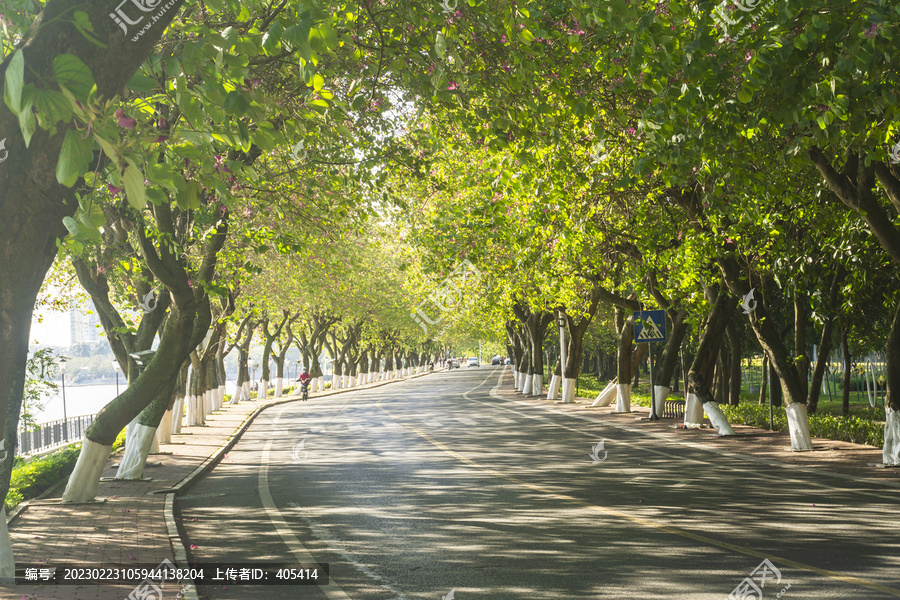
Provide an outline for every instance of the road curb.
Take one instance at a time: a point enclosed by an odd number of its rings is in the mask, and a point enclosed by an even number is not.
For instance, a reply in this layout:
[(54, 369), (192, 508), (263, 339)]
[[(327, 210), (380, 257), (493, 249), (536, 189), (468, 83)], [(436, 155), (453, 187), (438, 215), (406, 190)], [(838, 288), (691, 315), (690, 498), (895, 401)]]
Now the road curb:
[[(193, 471), (173, 487), (165, 490), (159, 490), (155, 493), (167, 492), (164, 514), (169, 539), (176, 564), (187, 564), (188, 552), (174, 516), (174, 497), (191, 485), (201, 476), (213, 468), (229, 450), (235, 446), (249, 426), (258, 415), (268, 408), (292, 402), (302, 401), (299, 396), (288, 396), (283, 399), (279, 399), (260, 405), (248, 415), (220, 447)], [(409, 376), (375, 382), (370, 384), (326, 392), (314, 397), (322, 398), (348, 392), (372, 389), (393, 383), (402, 382), (432, 374), (438, 371), (427, 371)], [(183, 596), (184, 600), (200, 600), (193, 580), (185, 580), (182, 584)]]

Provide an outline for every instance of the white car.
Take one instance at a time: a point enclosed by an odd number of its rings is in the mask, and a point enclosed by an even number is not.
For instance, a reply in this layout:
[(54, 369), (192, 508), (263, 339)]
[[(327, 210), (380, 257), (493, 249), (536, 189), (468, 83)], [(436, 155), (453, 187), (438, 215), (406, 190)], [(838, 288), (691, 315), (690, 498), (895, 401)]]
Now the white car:
[(477, 358), (476, 357), (472, 357), (468, 359), (467, 363), (467, 367), (477, 367), (479, 366), (479, 362)]

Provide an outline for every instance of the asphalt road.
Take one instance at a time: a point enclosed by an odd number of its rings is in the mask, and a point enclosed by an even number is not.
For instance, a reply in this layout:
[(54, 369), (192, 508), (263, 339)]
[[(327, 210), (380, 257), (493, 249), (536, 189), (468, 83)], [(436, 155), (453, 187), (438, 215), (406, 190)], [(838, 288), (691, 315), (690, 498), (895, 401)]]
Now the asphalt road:
[(195, 562), (330, 564), (331, 583), (326, 586), (199, 586), (201, 598), (287, 600), (490, 599), (494, 600), (597, 599), (755, 600), (761, 596), (748, 582), (761, 586), (762, 598), (834, 600), (900, 598), (900, 532), (894, 523), (900, 490), (742, 459), (602, 422), (602, 415), (582, 418), (523, 403), (510, 394), (509, 367), (484, 367), (441, 372), (402, 383), (275, 407), (260, 415), (225, 460), (178, 499)]

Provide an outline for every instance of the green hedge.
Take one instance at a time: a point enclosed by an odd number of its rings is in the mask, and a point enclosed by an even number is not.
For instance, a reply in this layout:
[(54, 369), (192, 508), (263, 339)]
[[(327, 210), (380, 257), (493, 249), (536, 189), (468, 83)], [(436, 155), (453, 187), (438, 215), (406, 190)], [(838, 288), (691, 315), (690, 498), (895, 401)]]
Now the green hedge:
[(36, 458), (27, 463), (19, 459), (13, 469), (10, 484), (10, 488), (5, 503), (7, 513), (21, 502), (38, 496), (57, 483), (60, 479), (69, 475), (73, 470), (82, 446), (78, 442), (43, 457)]
[[(16, 457), (11, 477), (9, 491), (5, 501), (7, 513), (20, 503), (39, 496), (62, 479), (68, 477), (73, 470), (81, 449), (81, 443), (75, 443), (49, 454), (26, 461), (20, 457)], [(113, 452), (124, 446), (125, 438), (125, 428), (117, 437), (113, 445)]]

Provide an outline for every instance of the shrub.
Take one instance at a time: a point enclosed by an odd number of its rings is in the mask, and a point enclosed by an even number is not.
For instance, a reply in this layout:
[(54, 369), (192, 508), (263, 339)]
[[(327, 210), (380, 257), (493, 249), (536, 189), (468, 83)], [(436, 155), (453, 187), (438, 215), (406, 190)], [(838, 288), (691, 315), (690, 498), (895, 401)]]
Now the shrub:
[(5, 503), (7, 513), (22, 501), (37, 497), (72, 472), (81, 449), (81, 443), (75, 443), (46, 456), (36, 458), (19, 466), (14, 467), (10, 482), (10, 488)]

